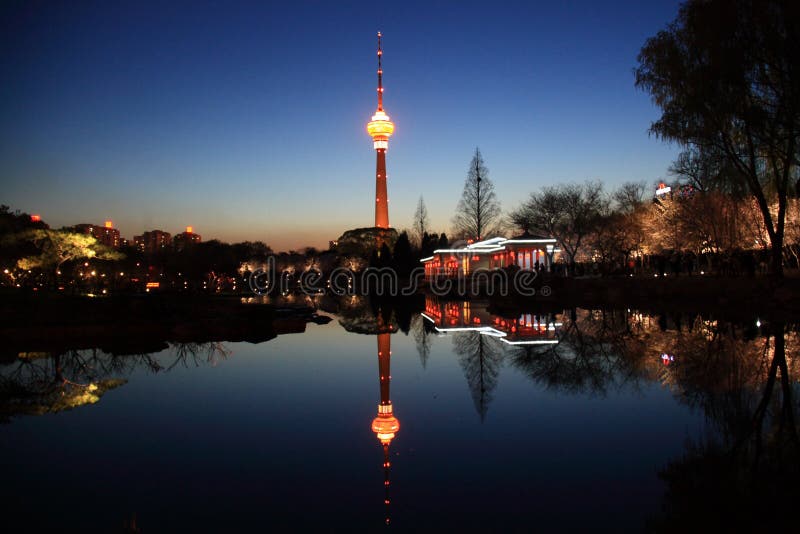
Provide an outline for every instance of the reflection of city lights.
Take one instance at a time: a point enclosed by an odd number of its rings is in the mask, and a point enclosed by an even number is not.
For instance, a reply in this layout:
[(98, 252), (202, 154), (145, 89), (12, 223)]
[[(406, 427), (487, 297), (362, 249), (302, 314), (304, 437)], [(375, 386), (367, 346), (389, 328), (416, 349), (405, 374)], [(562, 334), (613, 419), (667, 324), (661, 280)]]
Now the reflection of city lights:
[(661, 359), (664, 365), (668, 365), (673, 362), (675, 361), (674, 356), (666, 353), (662, 353), (661, 355)]
[(757, 327), (760, 328), (762, 323), (761, 324), (760, 319), (757, 319), (756, 324)]

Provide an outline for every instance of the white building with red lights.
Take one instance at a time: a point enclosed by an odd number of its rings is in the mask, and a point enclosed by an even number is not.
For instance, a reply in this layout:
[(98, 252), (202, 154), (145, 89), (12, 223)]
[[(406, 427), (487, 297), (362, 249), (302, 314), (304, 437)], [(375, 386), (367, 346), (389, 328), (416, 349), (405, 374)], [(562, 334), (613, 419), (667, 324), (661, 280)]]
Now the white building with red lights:
[(536, 236), (527, 233), (510, 239), (499, 237), (468, 244), (464, 247), (435, 250), (432, 256), (419, 260), (424, 264), (426, 278), (449, 277), (468, 275), (479, 269), (487, 270), (500, 269), (514, 265), (522, 269), (549, 272), (560, 251), (555, 238)]

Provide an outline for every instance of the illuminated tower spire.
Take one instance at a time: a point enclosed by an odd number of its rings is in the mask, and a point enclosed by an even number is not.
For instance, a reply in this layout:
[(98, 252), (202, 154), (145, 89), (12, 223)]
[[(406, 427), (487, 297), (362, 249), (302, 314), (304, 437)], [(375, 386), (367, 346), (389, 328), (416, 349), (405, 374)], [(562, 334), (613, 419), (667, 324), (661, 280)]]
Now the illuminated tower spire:
[(381, 32), (378, 32), (378, 52), (377, 50), (378, 66), (377, 74), (378, 80), (377, 94), (378, 98), (378, 106), (377, 110), (382, 112), (383, 108), (383, 101), (382, 70), (382, 49), (381, 42), (382, 36)]
[(388, 140), (394, 131), (394, 125), (383, 109), (382, 60), (382, 48), (381, 44), (382, 34), (378, 31), (378, 48), (377, 52), (378, 64), (377, 76), (378, 80), (377, 94), (378, 98), (378, 107), (367, 126), (367, 132), (373, 139), (373, 145), (376, 152), (376, 193), (375, 216), (375, 227), (382, 228), (389, 228), (386, 164), (386, 152), (388, 148)]
[(390, 480), (389, 473), (390, 465), (389, 447), (400, 427), (399, 421), (394, 417), (392, 404), (390, 398), (390, 370), (391, 348), (390, 340), (391, 334), (391, 328), (385, 328), (379, 309), (378, 314), (378, 323), (379, 333), (377, 337), (378, 348), (380, 390), (381, 401), (378, 407), (378, 413), (371, 426), (382, 446), (384, 454), (384, 463), (383, 461), (385, 496), (384, 501), (386, 509), (386, 523), (390, 523), (389, 508), (390, 504), (389, 489)]

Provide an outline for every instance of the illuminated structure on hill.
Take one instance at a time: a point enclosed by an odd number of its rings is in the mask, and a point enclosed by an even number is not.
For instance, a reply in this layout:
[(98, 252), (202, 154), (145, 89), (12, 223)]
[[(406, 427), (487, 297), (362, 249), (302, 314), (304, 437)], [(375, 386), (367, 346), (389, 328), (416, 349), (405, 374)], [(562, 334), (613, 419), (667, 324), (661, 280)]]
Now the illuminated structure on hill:
[(393, 413), (393, 409), (390, 397), (390, 383), (391, 377), (390, 370), (391, 348), (391, 325), (385, 325), (379, 310), (378, 315), (378, 329), (377, 342), (379, 366), (380, 392), (381, 399), (378, 408), (378, 414), (372, 423), (371, 428), (383, 447), (383, 453), (384, 482), (385, 490), (386, 524), (390, 522), (389, 510), (390, 502), (389, 492), (390, 476), (390, 461), (389, 448), (392, 440), (400, 428), (399, 422)]
[(373, 139), (373, 145), (376, 152), (376, 182), (375, 227), (382, 228), (389, 228), (388, 201), (386, 166), (386, 152), (388, 148), (388, 140), (394, 131), (394, 125), (383, 109), (382, 61), (381, 33), (378, 31), (378, 48), (377, 52), (378, 62), (378, 68), (377, 72), (378, 80), (377, 94), (378, 98), (378, 107), (367, 126), (367, 131)]

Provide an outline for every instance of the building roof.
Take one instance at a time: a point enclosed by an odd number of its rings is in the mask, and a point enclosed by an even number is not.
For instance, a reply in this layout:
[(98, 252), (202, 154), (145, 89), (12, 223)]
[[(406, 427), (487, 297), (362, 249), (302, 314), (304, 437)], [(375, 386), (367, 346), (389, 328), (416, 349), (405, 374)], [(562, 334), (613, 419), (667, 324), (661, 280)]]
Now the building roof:
[(536, 240), (551, 239), (546, 236), (541, 234), (531, 234), (526, 230), (523, 234), (510, 238), (511, 241), (528, 240)]
[[(472, 243), (460, 248), (444, 249), (437, 249), (433, 251), (434, 255), (439, 253), (468, 254), (472, 255), (479, 254), (486, 254), (506, 250), (508, 246), (519, 244), (537, 244), (549, 246), (555, 246), (558, 241), (554, 238), (543, 237), (530, 234), (526, 232), (520, 236), (515, 237), (510, 239), (502, 237), (497, 237)], [(419, 260), (424, 263), (431, 260), (435, 257), (433, 256)]]

